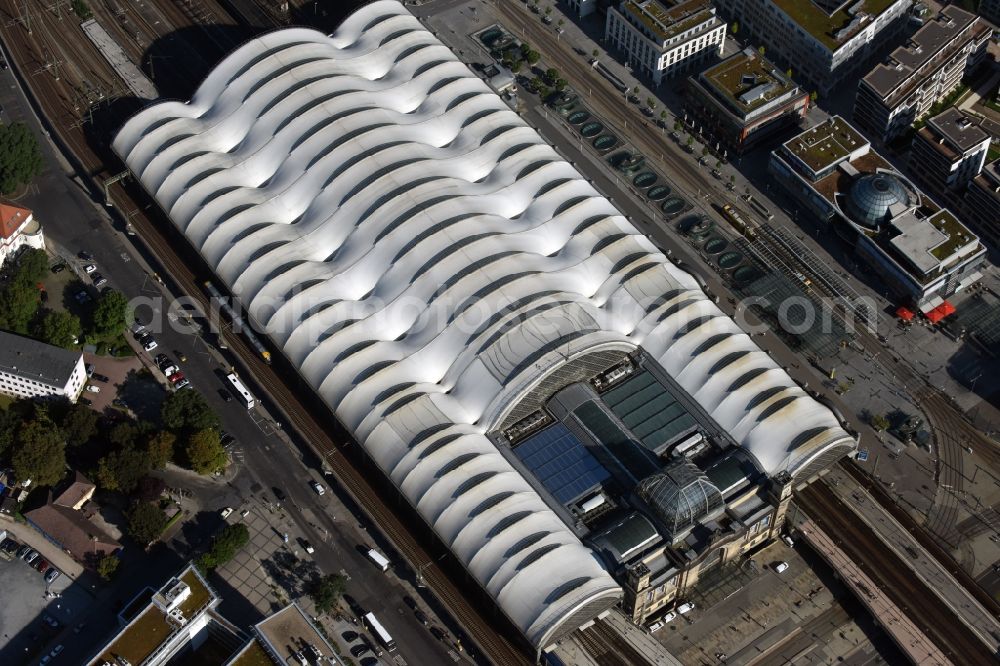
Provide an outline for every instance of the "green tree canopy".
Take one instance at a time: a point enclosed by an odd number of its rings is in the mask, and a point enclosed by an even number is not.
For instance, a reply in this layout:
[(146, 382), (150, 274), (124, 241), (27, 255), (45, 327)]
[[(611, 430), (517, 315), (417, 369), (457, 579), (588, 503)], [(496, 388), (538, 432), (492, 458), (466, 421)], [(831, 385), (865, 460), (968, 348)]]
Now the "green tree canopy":
[(52, 345), (69, 349), (73, 348), (82, 332), (82, 327), (78, 317), (65, 311), (57, 311), (47, 310), (42, 317), (38, 318), (32, 332), (35, 338)]
[(160, 431), (151, 436), (147, 443), (146, 449), (152, 468), (157, 469), (163, 469), (173, 456), (174, 446), (177, 437), (172, 433), (168, 431)]
[(125, 328), (127, 320), (128, 306), (128, 300), (122, 293), (109, 289), (103, 293), (98, 300), (92, 315), (93, 332), (97, 335), (104, 337), (119, 335)]
[(135, 490), (134, 495), (139, 501), (150, 502), (158, 500), (166, 489), (166, 483), (158, 477), (144, 476), (138, 483)]
[(193, 433), (190, 437), (185, 451), (192, 470), (200, 474), (210, 474), (223, 468), (226, 462), (226, 455), (220, 443), (220, 438), (218, 432), (210, 427)]
[(151, 468), (149, 458), (145, 451), (132, 447), (112, 452), (101, 458), (98, 465), (97, 480), (101, 487), (110, 490), (117, 490), (127, 494), (137, 487), (138, 483)]
[(127, 448), (133, 447), (139, 442), (144, 430), (141, 424), (133, 421), (122, 421), (113, 425), (107, 433), (107, 441), (116, 448), (120, 450)]
[(177, 430), (201, 430), (218, 427), (219, 422), (217, 416), (198, 391), (190, 390), (182, 390), (171, 393), (164, 402), (161, 411), (161, 418), (167, 427)]
[(16, 434), (15, 450), (11, 460), (17, 479), (23, 481), (31, 479), (36, 486), (52, 486), (64, 476), (66, 466), (63, 434), (47, 417), (26, 421)]
[(7, 125), (0, 123), (0, 193), (9, 195), (14, 193), (23, 185), (28, 183), (42, 171), (43, 165), (42, 155), (36, 138), (25, 124), (19, 122)]
[(48, 270), (49, 264), (48, 254), (44, 250), (33, 248), (29, 248), (20, 255), (17, 261), (17, 277), (33, 285), (44, 278)]
[(346, 585), (346, 581), (342, 575), (338, 574), (329, 574), (320, 578), (312, 585), (309, 593), (316, 607), (317, 614), (323, 614), (331, 610), (335, 605), (345, 590)]
[(40, 292), (34, 285), (17, 279), (13, 279), (0, 289), (0, 328), (27, 335), (30, 321), (34, 318), (40, 303)]
[(222, 565), (232, 559), (238, 551), (249, 542), (249, 531), (244, 523), (236, 523), (225, 527), (214, 540), (209, 551), (201, 556), (198, 561), (199, 568), (206, 571)]
[(103, 580), (110, 580), (117, 569), (119, 562), (118, 558), (113, 555), (106, 555), (100, 559), (97, 569), (98, 573)]
[(145, 546), (157, 539), (166, 525), (167, 519), (163, 511), (154, 504), (143, 502), (138, 502), (129, 509), (126, 514), (127, 520), (126, 532), (140, 545)]
[(887, 430), (890, 426), (890, 420), (883, 414), (873, 414), (870, 419), (870, 424), (875, 430), (880, 431)]
[(97, 430), (97, 413), (88, 406), (81, 403), (77, 403), (71, 406), (61, 418), (60, 425), (67, 443), (72, 446), (84, 444), (93, 437)]

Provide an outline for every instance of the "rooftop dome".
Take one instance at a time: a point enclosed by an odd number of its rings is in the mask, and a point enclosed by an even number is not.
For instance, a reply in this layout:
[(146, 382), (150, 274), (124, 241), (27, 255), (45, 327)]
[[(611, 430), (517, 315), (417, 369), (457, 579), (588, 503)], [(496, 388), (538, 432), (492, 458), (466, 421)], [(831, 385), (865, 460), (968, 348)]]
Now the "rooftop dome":
[(668, 538), (675, 542), (687, 534), (691, 527), (697, 522), (715, 517), (724, 510), (725, 504), (720, 491), (701, 470), (686, 460), (678, 459), (663, 469), (661, 473), (654, 474), (640, 481), (637, 488), (637, 493), (669, 531)]
[(846, 203), (846, 211), (856, 223), (871, 228), (876, 229), (888, 219), (890, 206), (897, 203), (909, 205), (910, 197), (906, 188), (896, 176), (882, 172), (862, 176), (850, 188)]

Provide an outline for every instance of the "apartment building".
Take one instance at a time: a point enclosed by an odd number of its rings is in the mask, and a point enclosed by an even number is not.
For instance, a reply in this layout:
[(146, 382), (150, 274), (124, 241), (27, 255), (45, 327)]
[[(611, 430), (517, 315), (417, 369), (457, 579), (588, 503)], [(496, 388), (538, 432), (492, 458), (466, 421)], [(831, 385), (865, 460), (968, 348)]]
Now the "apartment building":
[(44, 236), (40, 225), (33, 217), (32, 211), (9, 203), (0, 202), (0, 265), (21, 248), (26, 246), (38, 249), (45, 249)]
[(983, 237), (996, 246), (1000, 246), (1000, 159), (985, 165), (981, 172), (973, 178), (968, 187), (962, 195), (963, 203), (961, 209), (966, 219), (970, 222)]
[(688, 0), (667, 8), (657, 0), (626, 0), (608, 10), (606, 19), (605, 40), (609, 47), (621, 51), (626, 64), (635, 73), (651, 79), (656, 86), (665, 79), (704, 63), (713, 56), (721, 56), (726, 34), (726, 24), (717, 17), (715, 7), (707, 0)]
[(979, 15), (991, 22), (995, 26), (1000, 27), (1000, 0), (980, 0), (978, 11)]
[(967, 114), (956, 108), (951, 108), (928, 120), (925, 126), (918, 131), (912, 144), (907, 170), (925, 189), (936, 195), (950, 195), (965, 188), (983, 169), (992, 137), (976, 122), (976, 118)]
[(979, 270), (985, 259), (986, 250), (979, 240), (951, 211), (936, 204), (878, 154), (858, 131), (837, 115), (829, 120), (789, 140), (772, 153), (768, 170), (809, 212), (830, 225), (831, 229), (853, 244), (859, 260), (867, 264), (893, 294), (903, 303), (927, 312), (940, 305), (946, 297), (972, 284), (982, 276)]
[(83, 389), (86, 379), (86, 373), (82, 353), (64, 349), (14, 334), (0, 331), (0, 393), (17, 397), (28, 398), (48, 396), (64, 396), (74, 403)]
[(912, 0), (856, 0), (850, 3), (830, 0), (714, 0), (722, 14), (729, 20), (738, 22), (740, 34), (749, 35), (766, 47), (767, 55), (783, 66), (792, 68), (795, 78), (823, 95), (848, 78), (869, 61), (876, 49), (895, 36), (905, 25)]
[(877, 65), (859, 83), (855, 102), (854, 122), (873, 137), (883, 141), (890, 141), (908, 130), (916, 120), (925, 115), (935, 103), (945, 97), (959, 85), (963, 77), (983, 61), (992, 31), (986, 21), (952, 4), (922, 26), (905, 45), (895, 49), (886, 61)]
[(774, 65), (755, 50), (750, 48), (736, 54), (688, 79), (689, 94), (684, 99), (686, 112), (695, 118), (712, 138), (732, 153), (740, 154), (756, 145), (763, 139), (787, 127), (796, 125), (807, 113), (809, 106), (809, 94), (800, 88)]

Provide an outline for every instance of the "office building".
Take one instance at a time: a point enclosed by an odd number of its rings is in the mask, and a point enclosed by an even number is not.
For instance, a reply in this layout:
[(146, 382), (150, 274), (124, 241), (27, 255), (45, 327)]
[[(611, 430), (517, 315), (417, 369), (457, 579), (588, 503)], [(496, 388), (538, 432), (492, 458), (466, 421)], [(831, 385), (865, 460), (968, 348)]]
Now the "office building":
[(210, 640), (221, 648), (213, 650), (214, 654), (236, 652), (247, 640), (247, 636), (215, 611), (222, 598), (210, 587), (194, 565), (189, 565), (157, 590), (147, 589), (139, 594), (120, 612), (118, 618), (123, 627), (96, 654), (87, 664), (91, 666), (119, 666), (126, 663), (136, 666), (159, 666), (177, 658), (183, 660), (186, 656), (196, 662), (198, 658), (184, 652), (195, 652)]
[(83, 388), (87, 378), (82, 352), (68, 350), (11, 333), (0, 331), (0, 393), (16, 397), (28, 398), (52, 396), (64, 397), (75, 403)]
[(767, 137), (797, 124), (807, 114), (810, 96), (754, 49), (746, 49), (688, 79), (689, 95), (684, 97), (685, 109), (711, 141), (720, 143), (720, 147), (736, 155), (748, 150)]
[(659, 85), (665, 79), (692, 68), (700, 67), (711, 58), (721, 56), (727, 27), (717, 16), (715, 8), (709, 0), (686, 0), (668, 8), (657, 0), (624, 0), (617, 6), (609, 7), (606, 18), (605, 41), (609, 49), (618, 50), (627, 66), (637, 75), (651, 79), (654, 85)]
[(970, 285), (981, 277), (978, 270), (985, 258), (985, 248), (976, 236), (951, 213), (927, 197), (877, 153), (856, 129), (836, 115), (829, 120), (789, 140), (772, 153), (769, 170), (808, 210), (853, 244), (859, 258), (874, 270), (898, 300), (926, 312), (940, 305), (944, 298)]
[(834, 87), (851, 79), (858, 70), (865, 67), (877, 49), (896, 36), (905, 25), (912, 0), (856, 0), (852, 3), (835, 0), (714, 0), (721, 12), (728, 20), (738, 22), (740, 35), (749, 35), (766, 47), (766, 55), (781, 66), (792, 68), (794, 78), (805, 83), (809, 89), (825, 95)]
[(983, 61), (992, 31), (990, 27), (978, 17), (954, 5), (944, 8), (938, 16), (926, 22), (906, 44), (895, 49), (886, 61), (877, 65), (859, 83), (855, 100), (854, 123), (879, 141), (889, 141), (906, 132), (915, 121), (926, 115), (933, 105), (958, 87), (963, 77)]
[[(562, 389), (609, 383), (632, 363), (655, 369), (720, 448), (745, 452), (760, 475), (807, 480), (857, 445), (835, 414), (803, 389), (704, 293), (696, 279), (669, 260), (569, 163), (398, 2), (383, 0), (360, 7), (333, 35), (302, 28), (272, 31), (246, 43), (215, 67), (189, 103), (168, 101), (146, 108), (126, 122), (112, 143), (116, 153), (291, 364), (398, 489), (401, 495), (532, 648), (540, 651), (619, 603), (623, 589), (557, 506), (594, 507), (570, 479), (541, 480), (516, 464), (518, 441), (555, 422), (553, 399)], [(661, 466), (658, 455), (622, 439), (597, 404), (582, 409), (585, 427), (622, 463), (592, 455), (601, 465), (626, 466), (636, 457), (635, 474)], [(577, 448), (571, 448), (587, 470), (600, 472)], [(676, 433), (670, 431), (660, 443), (672, 447)], [(714, 510), (691, 521), (713, 520)]]

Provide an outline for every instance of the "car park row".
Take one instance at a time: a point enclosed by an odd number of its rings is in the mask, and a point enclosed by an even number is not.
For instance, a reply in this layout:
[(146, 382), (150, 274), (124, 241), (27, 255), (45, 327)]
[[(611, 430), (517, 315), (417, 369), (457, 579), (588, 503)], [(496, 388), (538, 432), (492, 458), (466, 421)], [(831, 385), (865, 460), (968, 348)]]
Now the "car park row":
[(26, 563), (43, 575), (47, 584), (54, 582), (62, 573), (41, 556), (38, 551), (29, 546), (20, 544), (12, 538), (6, 537), (0, 544), (0, 549), (4, 554), (5, 558), (10, 559), (18, 558)]

